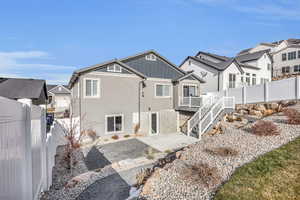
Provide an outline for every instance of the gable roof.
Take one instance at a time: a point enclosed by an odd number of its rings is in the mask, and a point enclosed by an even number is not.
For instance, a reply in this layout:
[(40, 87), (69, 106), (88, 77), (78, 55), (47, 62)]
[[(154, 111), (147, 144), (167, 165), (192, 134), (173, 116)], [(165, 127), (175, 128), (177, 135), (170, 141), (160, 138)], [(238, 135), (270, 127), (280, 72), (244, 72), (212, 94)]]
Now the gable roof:
[[(81, 74), (101, 68), (113, 63), (117, 63), (123, 67), (127, 70), (135, 74), (144, 79), (147, 79), (148, 77), (168, 79), (175, 79), (184, 75), (186, 75), (186, 72), (180, 69), (174, 64), (164, 57), (159, 54), (154, 50), (150, 50), (141, 53), (135, 54), (135, 55), (119, 59), (115, 59), (105, 62), (88, 67), (77, 70), (74, 72), (69, 83), (69, 87), (71, 88), (76, 80)], [(156, 62), (145, 60), (145, 56), (150, 53), (154, 54), (158, 58)], [(197, 80), (200, 79), (193, 74), (191, 76)]]
[(197, 57), (201, 54), (205, 54), (204, 55), (210, 56), (217, 59), (221, 61), (226, 61), (232, 58), (224, 56), (221, 56), (216, 54), (200, 51), (196, 54), (196, 58)]
[(30, 79), (10, 78), (0, 78), (0, 96), (13, 99), (20, 99), (24, 98), (33, 99), (39, 99), (41, 98), (45, 100), (48, 99), (46, 84), (45, 80), (34, 79)]
[(201, 78), (195, 74), (192, 73), (195, 71), (191, 70), (193, 71), (188, 71), (186, 74), (181, 76), (177, 78), (172, 80), (172, 82), (179, 82), (189, 77), (192, 77), (199, 81), (200, 83), (204, 83), (207, 81), (205, 81)]
[(257, 60), (266, 53), (270, 52), (270, 50), (263, 50), (261, 51), (256, 52), (252, 53), (249, 53), (240, 55), (239, 54), (236, 58), (237, 61), (242, 63), (245, 62), (256, 60)]
[(49, 92), (53, 94), (70, 94), (71, 92), (68, 88), (68, 86), (64, 85), (47, 85), (47, 88), (48, 92)]
[(190, 58), (191, 59), (196, 60), (194, 61), (199, 62), (205, 65), (213, 68), (219, 71), (223, 71), (227, 69), (232, 63), (236, 63), (235, 64), (241, 73), (244, 73), (243, 69), (241, 68), (239, 64), (235, 58), (232, 58), (224, 62), (216, 63), (212, 62), (208, 60), (202, 59), (197, 57), (189, 56), (186, 60)]

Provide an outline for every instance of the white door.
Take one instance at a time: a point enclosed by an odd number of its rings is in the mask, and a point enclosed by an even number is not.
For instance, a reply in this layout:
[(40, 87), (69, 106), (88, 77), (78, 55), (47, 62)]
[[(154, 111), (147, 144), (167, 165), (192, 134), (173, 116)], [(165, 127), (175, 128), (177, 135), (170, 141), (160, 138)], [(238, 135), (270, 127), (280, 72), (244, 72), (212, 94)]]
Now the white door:
[(159, 116), (157, 112), (153, 112), (151, 113), (150, 114), (150, 135), (157, 135), (159, 132)]

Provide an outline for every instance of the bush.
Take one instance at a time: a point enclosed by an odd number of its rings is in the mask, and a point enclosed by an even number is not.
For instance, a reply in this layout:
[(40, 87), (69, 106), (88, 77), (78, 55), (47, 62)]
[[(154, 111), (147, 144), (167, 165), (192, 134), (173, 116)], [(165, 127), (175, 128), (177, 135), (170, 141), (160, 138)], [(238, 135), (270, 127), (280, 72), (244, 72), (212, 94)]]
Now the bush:
[(135, 125), (134, 128), (134, 134), (137, 134), (140, 128), (140, 124), (139, 123)]
[(208, 188), (214, 187), (216, 185), (221, 183), (221, 179), (218, 173), (218, 171), (216, 167), (210, 167), (208, 164), (204, 163), (199, 163), (201, 164), (191, 165), (190, 165), (183, 169), (182, 174), (183, 172), (183, 177), (184, 179), (192, 181), (193, 185), (194, 184), (198, 183)]
[(284, 108), (284, 112), (283, 110), (285, 116), (288, 118), (288, 123), (291, 124), (298, 124), (299, 126), (300, 122), (300, 112), (295, 109), (289, 108), (285, 109)]
[(115, 140), (118, 140), (119, 138), (119, 136), (117, 135), (113, 135), (111, 138)]
[(127, 134), (128, 135), (124, 135), (124, 138), (129, 138), (131, 136)]
[(236, 156), (238, 153), (239, 152), (229, 147), (219, 147), (217, 148), (206, 148), (204, 151), (212, 155), (225, 156), (223, 157), (230, 156)]
[(277, 126), (271, 121), (269, 121), (261, 120), (257, 122), (252, 126), (251, 130), (254, 135), (263, 136), (270, 136), (277, 135), (279, 134), (279, 130)]

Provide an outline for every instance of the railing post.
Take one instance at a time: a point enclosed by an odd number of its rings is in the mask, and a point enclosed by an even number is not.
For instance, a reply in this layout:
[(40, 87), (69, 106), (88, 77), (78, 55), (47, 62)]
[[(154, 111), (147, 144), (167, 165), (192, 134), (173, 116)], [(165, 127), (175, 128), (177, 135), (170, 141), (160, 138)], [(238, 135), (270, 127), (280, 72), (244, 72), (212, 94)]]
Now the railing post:
[(300, 80), (299, 76), (296, 76), (296, 81), (295, 79), (296, 85), (295, 89), (296, 91), (295, 90), (296, 94), (295, 92), (296, 96), (295, 94), (296, 100), (299, 100), (300, 98)]
[(246, 104), (247, 100), (246, 86), (245, 88), (245, 85), (242, 89), (242, 103), (245, 104)]
[(269, 101), (269, 89), (268, 84), (266, 81), (264, 84), (264, 101), (267, 102)]
[(189, 96), (189, 107), (191, 107), (191, 96)]

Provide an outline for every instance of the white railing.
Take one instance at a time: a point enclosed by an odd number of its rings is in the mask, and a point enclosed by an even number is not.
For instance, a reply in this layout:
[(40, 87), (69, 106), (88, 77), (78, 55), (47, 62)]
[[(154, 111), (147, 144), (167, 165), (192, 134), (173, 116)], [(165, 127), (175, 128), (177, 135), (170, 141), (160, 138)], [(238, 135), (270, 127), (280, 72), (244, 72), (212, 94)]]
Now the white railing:
[(47, 136), (46, 131), (46, 121), (45, 110), (38, 106), (32, 105), (30, 100), (21, 100), (23, 103), (1, 97), (0, 98), (0, 181), (0, 199), (11, 200), (36, 200), (41, 191), (47, 190), (51, 186), (52, 172), (52, 168), (54, 165), (54, 157), (56, 152), (56, 148), (59, 143), (57, 141), (59, 140), (63, 142), (58, 136), (62, 134), (62, 130), (55, 126), (51, 128), (51, 131)]
[(203, 116), (208, 112), (210, 108), (217, 100), (218, 99), (217, 96), (210, 96), (203, 98), (203, 103), (202, 105), (196, 113), (188, 120), (187, 125), (187, 131), (188, 135), (189, 135), (194, 127), (198, 124), (201, 119), (201, 116)]
[(198, 107), (198, 108), (203, 106), (204, 105), (209, 101), (211, 101), (212, 96), (203, 96), (205, 95), (198, 97), (189, 96), (191, 97), (180, 97), (179, 95), (179, 106), (192, 107)]
[(188, 126), (187, 131), (188, 135), (190, 135), (194, 128), (198, 125), (198, 138), (202, 137), (201, 136), (213, 122), (223, 109), (227, 108), (231, 108), (234, 109), (235, 107), (235, 101), (234, 97), (220, 97), (222, 98), (213, 97), (211, 102), (209, 102), (201, 107), (193, 116), (188, 122), (187, 125)]

